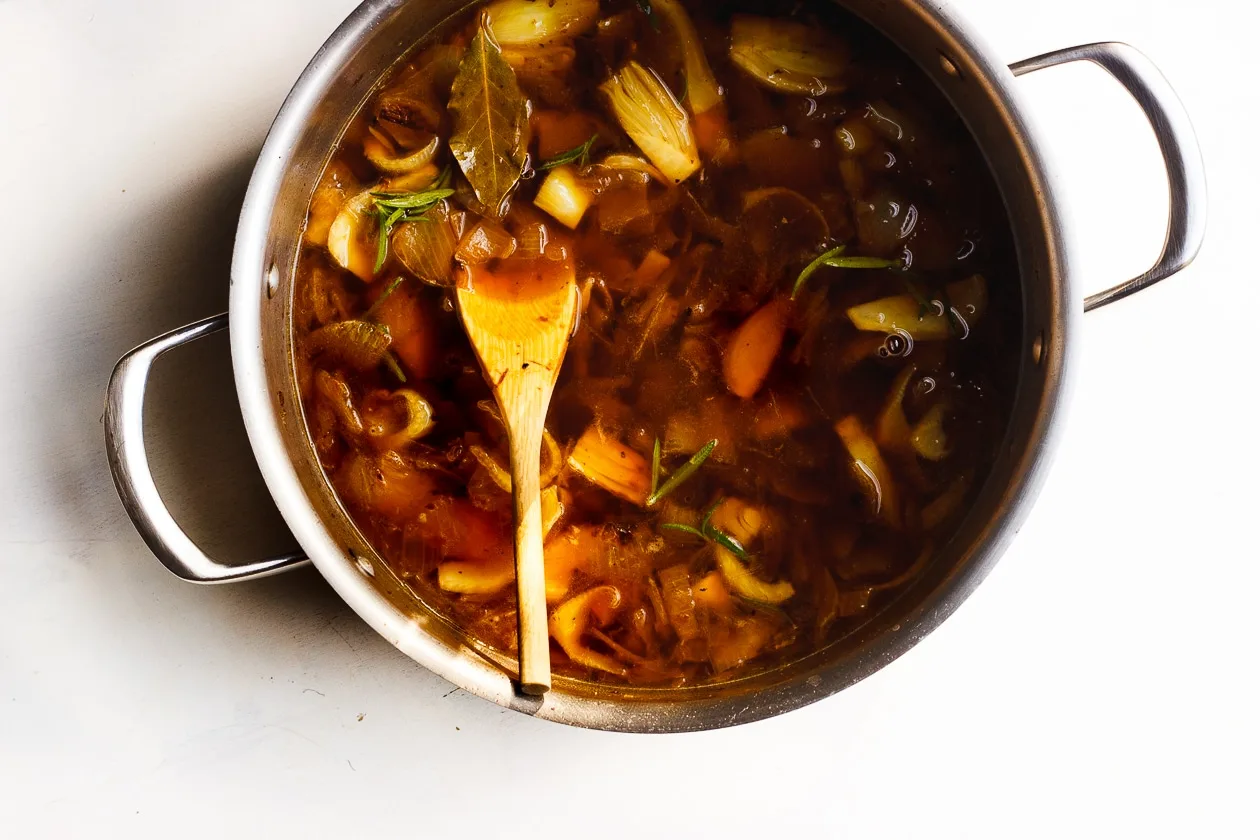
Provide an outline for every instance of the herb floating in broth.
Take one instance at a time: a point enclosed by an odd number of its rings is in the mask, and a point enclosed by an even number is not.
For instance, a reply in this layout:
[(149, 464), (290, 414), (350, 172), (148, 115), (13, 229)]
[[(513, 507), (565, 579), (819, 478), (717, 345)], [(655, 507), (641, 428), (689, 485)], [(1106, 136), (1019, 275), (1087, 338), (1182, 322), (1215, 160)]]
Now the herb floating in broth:
[(711, 455), (718, 444), (716, 439), (711, 440), (665, 481), (664, 485), (658, 486), (660, 474), (660, 452), (659, 438), (654, 446), (652, 469), (652, 491), (646, 501), (646, 506), (650, 508), (656, 505), (685, 482), (698, 471), (700, 467)]
[(728, 500), (719, 498), (703, 515), (698, 527), (683, 523), (669, 522), (661, 524), (662, 529), (688, 534), (707, 541), (711, 541), (726, 551), (743, 560), (750, 560), (750, 554), (736, 537), (718, 528), (713, 522), (714, 513)]
[(528, 128), (528, 104), (518, 85), (515, 73), (504, 57), (488, 27), (488, 20), (483, 20), (461, 63), (453, 84), (449, 106), (455, 128), (449, 143), (453, 155), (481, 204), (495, 217), (500, 218), (507, 212), (507, 202), (522, 177), (525, 163)]
[(340, 501), (385, 562), (377, 570), (466, 634), (469, 644), (498, 661), (515, 659), (517, 643), (512, 486), (505, 429), (453, 307), (453, 286), (524, 302), (533, 290), (573, 278), (581, 293), (581, 318), (559, 376), (542, 443), (540, 485), (552, 669), (559, 675), (622, 687), (718, 684), (804, 657), (868, 622), (935, 565), (991, 467), (1003, 437), (1021, 358), (1019, 281), (1003, 204), (964, 126), (918, 69), (866, 26), (829, 3), (796, 3), (789, 14), (753, 16), (695, 0), (494, 0), (401, 63), (351, 127), (312, 196), (292, 304), (295, 359), (313, 449)]
[[(416, 222), (424, 220), (429, 212), (439, 205), (442, 201), (454, 195), (454, 191), (449, 189), (436, 189), (427, 191), (409, 192), (377, 192), (371, 194), (375, 206), (378, 219), (377, 252), (373, 273), (379, 272), (387, 262), (390, 243), (396, 225), (406, 222)], [(436, 282), (422, 276), (421, 278), (431, 282)]]
[(875, 257), (845, 256), (845, 246), (839, 246), (821, 255), (807, 266), (798, 277), (792, 289), (791, 298), (795, 300), (806, 282), (818, 269), (824, 266), (845, 269), (894, 269), (902, 267), (902, 261)]
[(363, 315), (363, 320), (368, 321), (373, 320), (378, 312), (386, 303), (395, 292), (406, 282), (406, 278), (402, 277), (397, 277), (389, 284)]
[(576, 163), (580, 168), (589, 165), (591, 150), (598, 139), (598, 134), (592, 136), (583, 144), (558, 155), (537, 165), (535, 168), (540, 171), (547, 171), (563, 165)]

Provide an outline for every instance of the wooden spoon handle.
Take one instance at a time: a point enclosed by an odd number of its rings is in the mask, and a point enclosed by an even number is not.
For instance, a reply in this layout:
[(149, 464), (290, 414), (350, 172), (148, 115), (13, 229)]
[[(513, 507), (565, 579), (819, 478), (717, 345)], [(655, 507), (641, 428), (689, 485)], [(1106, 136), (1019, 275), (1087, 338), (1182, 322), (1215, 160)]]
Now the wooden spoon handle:
[(541, 420), (532, 423), (525, 419), (512, 426), (525, 425), (529, 428), (508, 428), (511, 439), (511, 468), (516, 525), (515, 540), (515, 558), (518, 595), (518, 634), (521, 694), (541, 696), (551, 688), (550, 657), (540, 490), (540, 453), (543, 429)]

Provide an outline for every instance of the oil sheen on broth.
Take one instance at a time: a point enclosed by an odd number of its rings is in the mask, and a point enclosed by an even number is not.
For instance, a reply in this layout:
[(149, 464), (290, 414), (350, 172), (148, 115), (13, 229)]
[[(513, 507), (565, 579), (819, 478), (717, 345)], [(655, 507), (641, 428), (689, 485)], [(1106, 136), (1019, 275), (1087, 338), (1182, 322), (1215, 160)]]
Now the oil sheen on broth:
[(1019, 289), (1007, 221), (987, 170), (963, 125), (928, 80), (882, 37), (831, 4), (698, 3), (673, 0), (499, 0), (466, 16), (400, 63), (348, 129), (313, 196), (301, 249), (294, 313), (296, 362), (311, 439), (332, 485), (362, 531), (416, 597), (465, 630), (474, 646), (505, 657), (515, 655), (516, 615), (506, 440), (495, 406), (453, 309), (453, 286), (468, 284), (511, 290), (576, 275), (584, 307), (549, 414), (543, 461), (546, 572), (554, 672), (599, 682), (667, 686), (726, 680), (805, 654), (853, 630), (925, 571), (983, 481), (1004, 431), (1015, 382)]

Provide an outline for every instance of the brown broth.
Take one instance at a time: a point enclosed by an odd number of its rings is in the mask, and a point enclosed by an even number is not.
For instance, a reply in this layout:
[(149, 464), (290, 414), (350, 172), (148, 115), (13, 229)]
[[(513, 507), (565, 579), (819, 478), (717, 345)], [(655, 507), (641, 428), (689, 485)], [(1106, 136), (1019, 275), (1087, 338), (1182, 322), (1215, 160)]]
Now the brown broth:
[[(842, 90), (817, 96), (772, 92), (730, 61), (731, 16), (765, 4), (685, 2), (724, 95), (731, 148), (702, 151), (703, 168), (678, 186), (599, 164), (613, 154), (642, 156), (596, 89), (632, 56), (678, 93), (685, 89), (684, 62), (667, 20), (658, 30), (634, 2), (604, 1), (595, 26), (531, 53), (516, 76), (531, 105), (533, 165), (597, 136), (588, 165), (570, 169), (594, 201), (572, 231), (532, 204), (548, 172), (529, 169), (486, 243), (515, 238), (515, 254), (467, 268), (438, 248), (450, 275), (420, 279), (406, 227), (435, 224), (432, 219), (397, 224), (383, 268), (371, 272), (378, 218), (364, 214), (358, 277), (330, 256), (328, 225), (363, 190), (424, 190), (450, 159), (451, 118), (442, 96), (459, 56), (448, 46), (424, 46), (392, 75), (350, 127), (316, 191), (301, 251), (293, 319), (297, 364), (311, 438), (335, 490), (363, 533), (419, 598), (485, 645), (514, 656), (516, 624), (511, 568), (511, 500), (494, 476), (508, 462), (503, 431), (454, 309), (452, 286), (461, 278), (490, 276), (504, 288), (566, 266), (575, 269), (586, 309), (562, 371), (547, 423), (557, 451), (544, 451), (544, 473), (564, 511), (550, 530), (546, 551), (551, 605), (581, 617), (575, 637), (552, 641), (554, 671), (595, 681), (666, 686), (725, 680), (805, 654), (859, 626), (916, 577), (950, 536), (996, 455), (1014, 393), (1021, 293), (1008, 224), (991, 177), (965, 127), (930, 81), (881, 35), (829, 4), (794, 6), (793, 18), (841, 39), (851, 52)], [(456, 166), (452, 195), (435, 210), (472, 255), (472, 232), (486, 214)], [(899, 334), (858, 330), (847, 308), (893, 296), (913, 300), (913, 317)], [(692, 476), (655, 507), (643, 505), (655, 440), (668, 476), (712, 439), (718, 443)], [(906, 269), (819, 269), (791, 302), (792, 283), (815, 256), (842, 244), (849, 255), (899, 259)], [(443, 141), (431, 168), (399, 179), (370, 163), (363, 144), (403, 158), (433, 132)], [(327, 328), (355, 318), (389, 327), (389, 357), (366, 348), (371, 339)], [(945, 293), (979, 285), (988, 295), (979, 317)], [(433, 426), (418, 438), (407, 427), (418, 404), (432, 410)], [(442, 42), (462, 48), (478, 31), (471, 15)], [(663, 525), (703, 526), (703, 513), (724, 498), (704, 537)], [(936, 336), (910, 337), (951, 305), (958, 314), (935, 319)], [(904, 385), (903, 422), (890, 395)], [(942, 423), (915, 436), (912, 429), (937, 415)], [(725, 551), (735, 537), (748, 556)]]

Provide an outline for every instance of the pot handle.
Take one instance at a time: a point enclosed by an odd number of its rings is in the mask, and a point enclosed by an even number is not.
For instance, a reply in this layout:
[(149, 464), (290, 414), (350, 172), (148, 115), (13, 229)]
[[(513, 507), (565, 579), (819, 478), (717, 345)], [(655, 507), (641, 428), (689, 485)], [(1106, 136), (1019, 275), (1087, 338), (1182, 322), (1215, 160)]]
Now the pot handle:
[(1154, 130), (1166, 168), (1170, 193), (1170, 214), (1164, 246), (1155, 266), (1136, 278), (1086, 298), (1084, 307), (1087, 312), (1117, 301), (1178, 272), (1190, 264), (1198, 253), (1205, 235), (1207, 212), (1207, 186), (1202, 154), (1186, 109), (1164, 76), (1150, 59), (1133, 47), (1119, 42), (1101, 42), (1054, 51), (1012, 64), (1009, 69), (1017, 76), (1075, 61), (1091, 61), (1111, 74), (1136, 100)]
[(202, 584), (216, 584), (254, 579), (295, 568), (308, 562), (301, 553), (287, 554), (241, 565), (225, 565), (207, 556), (182, 530), (162, 500), (153, 478), (146, 452), (143, 430), (143, 409), (149, 375), (154, 362), (167, 351), (228, 328), (228, 315), (222, 314), (189, 325), (158, 337), (126, 354), (114, 368), (108, 386), (104, 420), (107, 455), (114, 483), (126, 510), (144, 541), (166, 568), (185, 581)]

